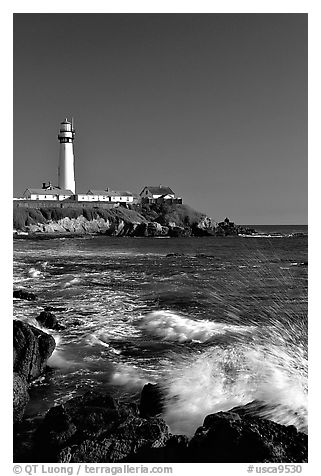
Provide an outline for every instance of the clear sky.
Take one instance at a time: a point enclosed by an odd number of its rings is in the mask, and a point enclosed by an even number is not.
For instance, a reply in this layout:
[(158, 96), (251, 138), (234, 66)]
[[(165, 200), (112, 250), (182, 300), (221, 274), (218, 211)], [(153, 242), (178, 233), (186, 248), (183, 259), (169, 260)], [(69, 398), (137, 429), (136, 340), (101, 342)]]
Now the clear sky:
[(76, 184), (78, 192), (108, 187), (139, 193), (145, 185), (168, 185), (191, 206), (218, 220), (228, 217), (239, 224), (306, 224), (308, 202), (307, 111), (308, 76), (307, 71), (307, 14), (14, 14), (14, 132), (13, 191), (15, 196), (21, 195), (27, 187), (41, 187), (42, 182), (50, 180), (56, 185), (59, 150), (57, 135), (60, 122), (66, 117), (74, 116), (76, 132), (75, 142)]

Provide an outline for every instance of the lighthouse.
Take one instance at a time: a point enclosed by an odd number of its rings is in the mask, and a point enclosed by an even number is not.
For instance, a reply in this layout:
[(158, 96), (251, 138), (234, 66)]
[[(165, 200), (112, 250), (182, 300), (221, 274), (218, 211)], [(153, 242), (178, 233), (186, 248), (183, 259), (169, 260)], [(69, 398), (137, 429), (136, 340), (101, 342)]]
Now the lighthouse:
[(59, 160), (58, 173), (58, 188), (66, 190), (70, 190), (75, 194), (75, 183), (74, 164), (74, 160), (73, 143), (74, 139), (75, 131), (73, 127), (73, 121), (69, 122), (66, 118), (60, 125), (60, 129), (58, 137), (60, 144)]

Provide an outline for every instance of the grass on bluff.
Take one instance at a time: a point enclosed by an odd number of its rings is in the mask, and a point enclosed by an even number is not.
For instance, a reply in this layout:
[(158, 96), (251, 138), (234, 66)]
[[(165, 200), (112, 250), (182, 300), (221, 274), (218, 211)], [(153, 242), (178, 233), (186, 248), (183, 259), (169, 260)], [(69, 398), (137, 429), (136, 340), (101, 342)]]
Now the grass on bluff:
[(197, 211), (193, 209), (189, 206), (184, 204), (171, 204), (164, 203), (160, 204), (144, 204), (137, 206), (137, 210), (141, 212), (149, 221), (155, 221), (163, 225), (167, 225), (170, 223), (174, 223), (178, 226), (184, 227), (188, 226), (192, 226), (200, 222), (201, 219), (205, 217), (205, 214)]

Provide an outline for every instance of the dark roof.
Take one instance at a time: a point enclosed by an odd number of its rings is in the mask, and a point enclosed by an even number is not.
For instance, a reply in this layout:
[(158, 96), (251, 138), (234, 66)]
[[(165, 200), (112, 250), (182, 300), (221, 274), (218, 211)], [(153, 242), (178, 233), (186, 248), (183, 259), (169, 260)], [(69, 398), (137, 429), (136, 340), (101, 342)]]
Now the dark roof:
[(87, 194), (100, 195), (107, 196), (109, 192), (106, 190), (97, 190), (92, 189), (88, 190)]
[(94, 190), (90, 189), (87, 193), (88, 194), (98, 195), (109, 196), (132, 196), (132, 193), (127, 191), (118, 191), (108, 190), (110, 191), (104, 190)]
[(174, 194), (174, 193), (170, 187), (160, 186), (145, 186), (144, 189), (146, 188), (154, 195), (161, 195)]
[(61, 189), (57, 187), (52, 187), (48, 188), (39, 188), (41, 189), (33, 188), (27, 188), (25, 192), (24, 193), (28, 191), (29, 190), (31, 194), (46, 195), (73, 195), (73, 193), (71, 190)]
[(109, 195), (118, 196), (133, 196), (133, 194), (131, 192), (127, 191), (111, 191), (110, 190)]

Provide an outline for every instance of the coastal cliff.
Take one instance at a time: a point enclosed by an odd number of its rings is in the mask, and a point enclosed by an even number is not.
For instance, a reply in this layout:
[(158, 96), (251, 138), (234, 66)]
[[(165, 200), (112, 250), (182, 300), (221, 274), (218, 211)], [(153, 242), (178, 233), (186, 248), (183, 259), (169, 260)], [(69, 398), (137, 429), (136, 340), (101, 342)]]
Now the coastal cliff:
[(255, 231), (235, 225), (226, 218), (224, 222), (216, 223), (203, 213), (195, 211), (190, 206), (179, 204), (147, 204), (131, 206), (127, 208), (120, 206), (116, 208), (84, 207), (79, 206), (62, 208), (43, 208), (13, 207), (13, 228), (15, 233), (42, 234), (102, 234), (112, 236), (135, 236), (142, 237), (167, 236), (171, 237), (186, 236), (217, 236), (236, 235), (244, 233), (250, 234)]

